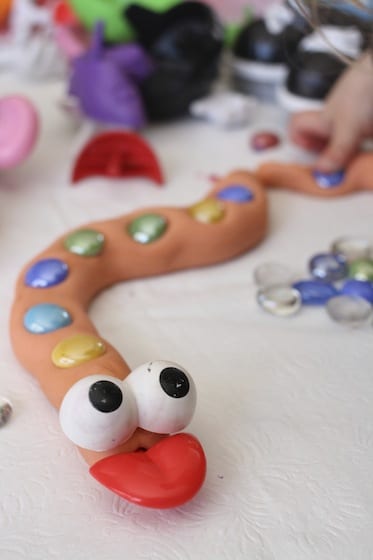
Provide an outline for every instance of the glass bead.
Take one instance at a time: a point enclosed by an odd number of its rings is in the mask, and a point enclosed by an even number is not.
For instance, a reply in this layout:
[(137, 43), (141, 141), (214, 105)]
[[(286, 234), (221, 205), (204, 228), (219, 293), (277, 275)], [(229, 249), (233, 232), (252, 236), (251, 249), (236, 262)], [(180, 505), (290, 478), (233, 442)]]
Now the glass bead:
[(264, 263), (255, 268), (253, 275), (255, 284), (260, 287), (267, 287), (277, 285), (290, 285), (293, 283), (295, 275), (291, 269), (284, 265), (279, 263), (273, 262)]
[(43, 259), (32, 265), (26, 274), (25, 281), (25, 285), (35, 288), (48, 288), (63, 282), (66, 278), (69, 272), (68, 265), (59, 259)]
[(280, 142), (280, 139), (278, 135), (272, 132), (267, 131), (263, 131), (257, 133), (252, 136), (250, 143), (252, 149), (256, 151), (263, 151), (278, 146)]
[(104, 235), (97, 231), (89, 229), (82, 229), (74, 232), (67, 236), (64, 242), (65, 248), (72, 253), (85, 257), (90, 257), (99, 255), (102, 252), (104, 244)]
[(341, 294), (346, 295), (359, 297), (364, 299), (373, 304), (373, 285), (371, 282), (362, 280), (348, 279), (344, 284), (341, 290)]
[(357, 280), (364, 280), (373, 282), (373, 260), (367, 259), (360, 259), (350, 263), (349, 266), (348, 273), (349, 277), (353, 278)]
[(6, 399), (2, 397), (0, 397), (0, 428), (6, 425), (9, 421), (13, 411), (11, 403)]
[(326, 305), (326, 309), (328, 314), (335, 322), (352, 327), (362, 325), (368, 321), (372, 314), (372, 306), (363, 298), (344, 295), (339, 295), (329, 300)]
[(69, 325), (72, 323), (72, 319), (68, 311), (62, 307), (58, 305), (47, 303), (41, 303), (43, 304), (38, 304), (30, 308), (26, 313), (24, 317), (24, 325), (27, 331), (34, 334), (42, 334), (49, 333)]
[(254, 195), (252, 191), (247, 187), (240, 185), (229, 185), (217, 193), (217, 198), (221, 200), (238, 203), (244, 203), (249, 202), (254, 199)]
[(329, 253), (315, 255), (309, 262), (309, 270), (314, 278), (328, 282), (333, 282), (345, 278), (348, 273), (348, 268), (346, 260), (342, 255)]
[(259, 290), (257, 296), (257, 300), (260, 306), (266, 311), (277, 316), (287, 316), (292, 315), (299, 311), (301, 304), (301, 297), (299, 292), (290, 286), (270, 286)]
[(299, 291), (301, 296), (302, 304), (307, 305), (323, 305), (332, 297), (338, 296), (338, 291), (333, 285), (329, 283), (312, 280), (303, 280), (293, 284), (293, 288)]
[(64, 368), (69, 368), (77, 366), (84, 362), (92, 360), (102, 355), (106, 352), (106, 348), (102, 340), (97, 337), (98, 336), (83, 334), (77, 334), (63, 340), (57, 344), (52, 353), (52, 361), (57, 367)]
[(343, 255), (348, 262), (360, 259), (365, 259), (369, 257), (372, 250), (372, 246), (368, 240), (362, 237), (354, 236), (347, 236), (336, 239), (332, 244), (330, 252)]
[(320, 187), (324, 189), (334, 188), (339, 186), (343, 182), (344, 178), (344, 171), (340, 170), (335, 172), (329, 173), (324, 173), (317, 171), (313, 171), (313, 176), (315, 180)]
[(167, 228), (167, 221), (163, 216), (156, 214), (145, 214), (136, 218), (127, 226), (127, 230), (131, 237), (137, 242), (143, 244), (148, 244), (153, 242), (160, 238), (165, 232)]
[(209, 198), (197, 203), (189, 208), (189, 214), (196, 220), (203, 223), (209, 224), (216, 223), (222, 220), (224, 216), (224, 208), (221, 203), (217, 200)]

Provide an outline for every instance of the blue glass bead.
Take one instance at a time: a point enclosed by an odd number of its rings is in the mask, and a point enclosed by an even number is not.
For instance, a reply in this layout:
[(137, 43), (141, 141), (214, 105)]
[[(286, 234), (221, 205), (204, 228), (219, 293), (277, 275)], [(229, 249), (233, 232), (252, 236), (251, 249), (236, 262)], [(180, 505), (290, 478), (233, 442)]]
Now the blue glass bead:
[(247, 187), (240, 185), (229, 185), (221, 190), (221, 191), (217, 193), (217, 198), (221, 200), (233, 202), (238, 203), (245, 203), (250, 201), (254, 199), (254, 195), (252, 191)]
[(44, 304), (39, 304), (32, 307), (27, 311), (24, 317), (24, 325), (26, 330), (34, 334), (42, 334), (49, 333), (69, 325), (72, 323), (72, 318), (67, 310), (57, 305), (48, 303), (42, 303)]
[(341, 170), (336, 172), (330, 173), (324, 173), (317, 171), (313, 171), (313, 177), (320, 187), (326, 189), (338, 187), (342, 183), (344, 179), (344, 171)]
[(338, 296), (338, 291), (333, 285), (329, 283), (312, 280), (303, 280), (305, 281), (300, 281), (293, 284), (293, 288), (294, 288), (300, 292), (301, 296), (302, 303), (305, 305), (323, 305), (332, 297)]
[(47, 288), (58, 284), (65, 280), (69, 271), (67, 264), (58, 259), (44, 259), (35, 263), (26, 273), (25, 282), (26, 285), (34, 288)]
[(344, 256), (337, 254), (326, 253), (316, 255), (309, 261), (309, 270), (314, 278), (328, 282), (333, 282), (345, 278), (348, 274), (348, 269), (347, 262)]
[(373, 304), (373, 284), (368, 281), (363, 281), (352, 279), (348, 279), (344, 284), (340, 292), (344, 295), (354, 296), (362, 298)]

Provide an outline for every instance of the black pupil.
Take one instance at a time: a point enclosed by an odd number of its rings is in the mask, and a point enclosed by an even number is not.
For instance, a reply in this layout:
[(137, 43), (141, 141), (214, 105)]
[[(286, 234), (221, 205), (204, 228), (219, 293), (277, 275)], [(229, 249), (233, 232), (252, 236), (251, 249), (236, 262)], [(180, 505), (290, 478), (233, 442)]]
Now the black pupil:
[(177, 368), (173, 367), (167, 367), (161, 371), (159, 380), (161, 386), (165, 393), (171, 397), (176, 398), (181, 398), (187, 395), (189, 391), (189, 382), (187, 377), (182, 371)]
[(121, 390), (114, 382), (102, 380), (92, 384), (89, 390), (89, 399), (94, 408), (101, 412), (106, 413), (113, 412), (119, 408), (123, 400), (123, 395)]

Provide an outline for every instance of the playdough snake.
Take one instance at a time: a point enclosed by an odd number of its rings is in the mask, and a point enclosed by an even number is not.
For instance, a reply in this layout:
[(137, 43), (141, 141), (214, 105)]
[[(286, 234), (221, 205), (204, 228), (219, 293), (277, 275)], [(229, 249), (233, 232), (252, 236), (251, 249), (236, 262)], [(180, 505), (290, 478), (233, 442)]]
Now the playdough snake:
[(239, 170), (218, 181), (207, 198), (189, 208), (162, 208), (136, 212), (113, 220), (95, 223), (66, 234), (29, 263), (19, 277), (11, 318), (11, 336), (15, 352), (21, 362), (37, 379), (52, 404), (59, 409), (62, 429), (70, 440), (75, 443), (90, 467), (91, 474), (106, 487), (130, 501), (148, 507), (165, 508), (177, 506), (192, 498), (204, 481), (206, 465), (203, 449), (197, 439), (191, 435), (178, 432), (187, 426), (194, 412), (196, 397), (192, 377), (180, 366), (171, 362), (151, 361), (132, 371), (113, 347), (99, 336), (87, 313), (90, 302), (101, 291), (118, 282), (223, 262), (249, 250), (265, 236), (267, 222), (267, 204), (263, 185), (287, 188), (323, 197), (337, 196), (360, 190), (372, 189), (373, 154), (360, 154), (345, 172), (328, 175), (315, 174), (305, 166), (274, 163), (263, 164), (254, 175)]
[(139, 211), (113, 220), (93, 223), (65, 235), (31, 261), (19, 275), (11, 317), (11, 335), (13, 347), (21, 363), (36, 377), (49, 400), (59, 410), (62, 429), (70, 440), (77, 445), (93, 476), (106, 487), (130, 501), (147, 507), (164, 508), (177, 506), (192, 498), (201, 486), (205, 476), (205, 457), (200, 442), (191, 435), (179, 432), (190, 422), (195, 406), (195, 389), (191, 376), (180, 366), (170, 362), (151, 361), (132, 371), (115, 349), (98, 334), (87, 313), (88, 305), (98, 293), (118, 282), (218, 263), (233, 258), (255, 246), (265, 236), (267, 221), (267, 207), (265, 192), (252, 174), (237, 171), (216, 182), (207, 198), (189, 208), (159, 208)]
[(274, 187), (288, 189), (314, 196), (318, 196), (326, 198), (332, 198), (350, 194), (354, 192), (368, 190), (373, 190), (373, 152), (365, 152), (356, 156), (344, 171), (340, 171), (328, 174), (324, 174), (312, 171), (311, 167), (302, 165), (276, 162), (270, 162), (262, 164), (256, 172), (256, 176), (263, 185), (267, 187)]

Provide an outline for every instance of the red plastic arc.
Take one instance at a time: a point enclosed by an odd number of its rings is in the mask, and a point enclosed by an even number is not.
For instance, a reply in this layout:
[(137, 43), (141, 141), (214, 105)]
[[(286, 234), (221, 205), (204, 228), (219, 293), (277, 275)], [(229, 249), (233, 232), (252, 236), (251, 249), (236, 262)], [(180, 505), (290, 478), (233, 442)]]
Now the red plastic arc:
[(137, 134), (132, 132), (116, 131), (112, 131), (97, 135), (84, 147), (75, 164), (72, 177), (72, 182), (75, 183), (85, 178), (96, 176), (103, 176), (115, 178), (128, 177), (146, 177), (161, 185), (164, 181), (162, 170), (155, 154), (146, 141)]
[(145, 452), (122, 453), (104, 458), (93, 465), (90, 470), (93, 477), (110, 490), (129, 501), (145, 507), (164, 509), (179, 506), (193, 498), (203, 484), (206, 472), (206, 460), (204, 452), (198, 440), (190, 434), (180, 433), (162, 440)]

